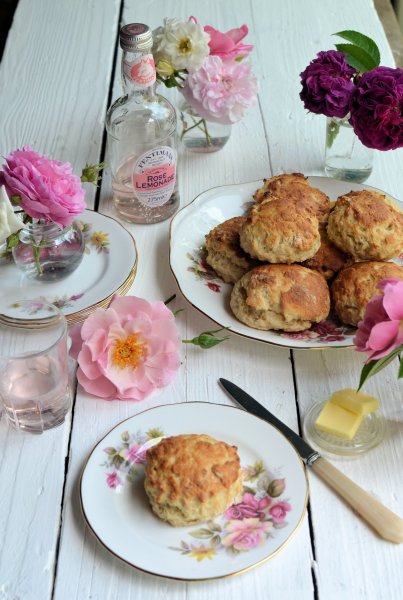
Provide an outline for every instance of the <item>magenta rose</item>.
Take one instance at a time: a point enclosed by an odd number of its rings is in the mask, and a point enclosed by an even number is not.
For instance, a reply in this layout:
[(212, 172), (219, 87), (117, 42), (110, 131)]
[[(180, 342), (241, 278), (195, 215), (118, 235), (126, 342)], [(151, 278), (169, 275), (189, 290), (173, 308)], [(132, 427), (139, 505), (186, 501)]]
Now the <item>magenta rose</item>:
[(402, 114), (403, 98), (403, 69), (384, 67), (378, 67), (368, 72), (363, 74), (357, 85), (351, 100), (350, 107), (351, 116), (349, 121), (361, 142), (367, 147), (385, 151), (398, 148), (403, 146), (403, 118)]
[(302, 86), (300, 97), (303, 102), (306, 109), (315, 114), (321, 114), (331, 117), (343, 118), (348, 114), (349, 110), (350, 101), (355, 88), (352, 77), (358, 72), (347, 63), (343, 54), (334, 50), (319, 52), (317, 55), (300, 75)]
[(357, 332), (354, 338), (354, 342), (357, 350), (368, 354), (368, 358), (367, 362), (379, 359), (386, 356), (403, 344), (403, 281), (396, 279), (384, 279), (377, 287), (384, 292), (373, 297), (367, 305), (363, 320), (359, 322)]
[(224, 513), (227, 519), (237, 519), (252, 518), (256, 517), (262, 520), (265, 518), (264, 510), (270, 505), (271, 501), (267, 496), (259, 500), (259, 501), (255, 499), (254, 495), (250, 493), (243, 494), (242, 502), (231, 506)]
[(275, 523), (280, 523), (284, 521), (286, 517), (287, 512), (291, 511), (291, 505), (287, 502), (283, 501), (272, 505), (270, 509), (269, 508), (269, 513)]
[(33, 218), (55, 223), (62, 228), (71, 224), (75, 216), (81, 214), (86, 208), (84, 198), (85, 192), (81, 184), (80, 178), (74, 175), (70, 163), (62, 163), (56, 160), (52, 160), (34, 151), (28, 146), (24, 146), (22, 150), (15, 150), (6, 157), (6, 162), (3, 166), (3, 170), (0, 174), (0, 185), (4, 184), (9, 196), (18, 195), (21, 199), (21, 208), (28, 215)]
[(245, 58), (253, 48), (253, 45), (246, 45), (241, 43), (248, 33), (248, 29), (247, 25), (243, 25), (239, 28), (231, 29), (225, 33), (221, 32), (213, 27), (208, 25), (204, 27), (204, 31), (209, 34), (210, 38), (209, 45), (210, 51), (210, 55), (216, 55), (223, 59), (228, 59)]

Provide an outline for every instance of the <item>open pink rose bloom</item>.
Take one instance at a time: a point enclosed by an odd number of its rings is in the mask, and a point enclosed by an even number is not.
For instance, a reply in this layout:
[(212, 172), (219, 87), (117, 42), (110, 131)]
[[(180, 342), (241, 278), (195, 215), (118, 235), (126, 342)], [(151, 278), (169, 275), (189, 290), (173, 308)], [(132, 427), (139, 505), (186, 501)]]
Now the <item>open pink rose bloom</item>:
[(173, 379), (180, 365), (180, 353), (181, 339), (172, 313), (162, 301), (151, 302), (132, 296), (121, 297), (115, 295), (108, 309), (98, 309), (88, 317), (82, 326), (77, 326), (70, 331), (72, 342), (70, 353), (78, 362), (77, 379), (87, 392), (105, 399), (142, 400), (156, 389), (168, 385)]
[(367, 362), (381, 358), (386, 356), (396, 348), (403, 344), (403, 281), (396, 279), (384, 279), (377, 287), (385, 293), (374, 296), (368, 304), (365, 312), (363, 321), (359, 323), (354, 342), (358, 351), (367, 353), (369, 357)]
[(210, 50), (210, 55), (216, 55), (223, 59), (245, 58), (253, 48), (253, 45), (246, 45), (241, 43), (248, 33), (248, 27), (244, 24), (239, 28), (235, 28), (230, 30), (225, 33), (221, 32), (213, 27), (208, 25), (204, 27), (204, 31), (209, 34), (210, 38), (209, 44)]

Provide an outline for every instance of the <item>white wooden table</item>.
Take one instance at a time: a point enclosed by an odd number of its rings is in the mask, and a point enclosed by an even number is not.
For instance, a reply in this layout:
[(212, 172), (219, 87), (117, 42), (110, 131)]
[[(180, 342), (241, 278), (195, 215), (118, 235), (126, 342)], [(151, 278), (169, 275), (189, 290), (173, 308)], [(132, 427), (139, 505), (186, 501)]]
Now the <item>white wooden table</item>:
[[(62, 427), (38, 437), (18, 434), (0, 422), (0, 600), (159, 599), (218, 600), (222, 598), (352, 600), (401, 599), (403, 591), (403, 547), (384, 542), (310, 472), (310, 502), (307, 516), (291, 542), (273, 559), (240, 577), (195, 584), (160, 579), (140, 573), (108, 553), (95, 538), (83, 520), (79, 503), (79, 476), (93, 445), (121, 420), (158, 404), (195, 400), (231, 404), (216, 382), (220, 376), (236, 381), (298, 432), (305, 412), (313, 402), (342, 387), (355, 387), (364, 358), (353, 350), (291, 351), (232, 336), (229, 342), (207, 352), (185, 345), (182, 350), (183, 363), (174, 383), (155, 398), (138, 403), (98, 400), (78, 388), (71, 417)], [(127, 0), (20, 0), (0, 68), (0, 144), (2, 156), (26, 143), (58, 160), (71, 161), (77, 174), (86, 162), (97, 162), (105, 156), (104, 118), (107, 107), (120, 92), (118, 23), (142, 21), (156, 28), (165, 16), (196, 16), (200, 22), (225, 30), (247, 23), (251, 31), (247, 42), (256, 44), (252, 61), (261, 86), (259, 102), (233, 130), (231, 140), (222, 152), (208, 156), (185, 154), (180, 158), (180, 187), (182, 206), (209, 187), (258, 179), (282, 172), (298, 171), (323, 176), (325, 118), (307, 114), (299, 98), (299, 74), (318, 51), (333, 48), (332, 33), (345, 29), (358, 29), (377, 40), (384, 65), (393, 65), (392, 54), (371, 0), (227, 0), (219, 1)], [(389, 426), (387, 439), (377, 448), (361, 458), (336, 463), (343, 471), (397, 513), (403, 516), (403, 395), (394, 364), (366, 384), (366, 390), (379, 398)], [(168, 263), (168, 222), (149, 226), (128, 225), (137, 242), (140, 258), (132, 293), (150, 299), (165, 299), (177, 293), (172, 309), (185, 308), (178, 321), (184, 339), (214, 327), (214, 323), (186, 303), (177, 288)], [(402, 151), (376, 154), (374, 171), (368, 183), (403, 198)], [(87, 205), (113, 216), (110, 179), (106, 172), (98, 198), (95, 188), (87, 192)]]

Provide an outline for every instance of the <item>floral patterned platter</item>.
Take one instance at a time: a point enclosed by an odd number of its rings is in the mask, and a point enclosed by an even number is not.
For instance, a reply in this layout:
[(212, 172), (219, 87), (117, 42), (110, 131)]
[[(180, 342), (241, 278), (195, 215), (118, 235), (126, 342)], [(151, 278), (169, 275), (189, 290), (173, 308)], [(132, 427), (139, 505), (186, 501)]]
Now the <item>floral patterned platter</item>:
[[(178, 212), (171, 222), (170, 237), (170, 265), (179, 287), (187, 300), (196, 308), (221, 326), (229, 328), (231, 332), (274, 345), (292, 348), (315, 349), (323, 349), (331, 347), (352, 347), (355, 328), (341, 324), (332, 316), (306, 331), (293, 333), (271, 331), (262, 331), (248, 327), (236, 319), (229, 306), (232, 285), (224, 283), (215, 273), (205, 260), (204, 236), (215, 226), (232, 217), (244, 215), (250, 207), (253, 193), (263, 184), (261, 180), (246, 183), (217, 187), (203, 192), (190, 204)], [(308, 178), (309, 182), (326, 193), (332, 200), (352, 190), (370, 189), (383, 192), (372, 187), (361, 184), (356, 184), (324, 177), (313, 176)], [(403, 203), (394, 200), (403, 210)], [(403, 264), (402, 256), (395, 261)]]
[[(304, 465), (293, 447), (277, 429), (240, 409), (222, 405), (200, 402), (188, 402), (178, 404), (164, 405), (145, 411), (120, 423), (101, 440), (92, 452), (82, 474), (80, 491), (83, 512), (90, 527), (101, 543), (113, 554), (142, 571), (169, 578), (187, 580), (204, 580), (229, 576), (243, 572), (269, 559), (282, 549), (301, 524), (306, 511), (308, 496), (308, 486)], [(146, 449), (165, 435), (175, 435), (185, 433), (206, 433), (218, 439), (237, 446), (244, 475), (244, 487), (242, 498), (218, 517), (209, 522), (189, 527), (173, 527), (156, 517), (150, 507), (144, 489), (144, 463), (146, 459)]]
[(65, 314), (69, 325), (84, 320), (89, 313), (101, 306), (106, 306), (115, 293), (125, 294), (132, 285), (137, 269), (137, 251), (134, 238), (119, 222), (112, 218), (90, 210), (86, 210), (79, 221), (83, 230), (86, 245), (83, 260), (77, 269), (65, 279), (54, 283), (26, 279), (12, 261), (3, 260), (0, 266), (1, 276), (0, 313), (10, 319), (33, 319), (36, 304), (31, 301), (42, 300), (54, 304)]

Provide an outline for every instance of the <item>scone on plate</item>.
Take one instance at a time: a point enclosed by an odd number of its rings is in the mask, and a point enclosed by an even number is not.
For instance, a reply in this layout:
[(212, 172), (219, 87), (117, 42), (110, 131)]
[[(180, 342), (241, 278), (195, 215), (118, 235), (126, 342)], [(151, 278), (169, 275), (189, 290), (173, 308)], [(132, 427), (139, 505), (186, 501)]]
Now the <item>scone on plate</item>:
[(311, 185), (306, 176), (300, 173), (276, 175), (270, 179), (263, 180), (263, 186), (255, 192), (253, 198), (258, 203), (275, 199), (293, 201), (297, 206), (302, 206), (317, 217), (320, 223), (327, 222), (328, 216), (333, 204), (325, 193)]
[(320, 230), (321, 243), (318, 252), (311, 258), (303, 262), (302, 265), (320, 273), (328, 281), (334, 278), (339, 271), (351, 263), (351, 258), (332, 243), (328, 237), (325, 227), (321, 227)]
[(258, 263), (244, 252), (240, 246), (239, 234), (241, 226), (245, 223), (246, 217), (239, 216), (230, 219), (218, 225), (208, 233), (205, 237), (206, 248), (207, 252), (206, 261), (226, 283), (234, 283), (246, 272)]
[(240, 229), (240, 242), (242, 249), (251, 256), (264, 262), (275, 263), (287, 263), (301, 262), (315, 255), (320, 246), (319, 220), (305, 208), (290, 201), (277, 199), (270, 201), (266, 201), (253, 206), (245, 222)]
[(153, 511), (158, 517), (174, 526), (186, 526), (210, 520), (224, 512), (242, 494), (242, 473), (237, 448), (204, 434), (185, 434), (165, 438), (158, 444), (147, 451), (144, 486)]
[(327, 317), (330, 309), (330, 298), (328, 285), (322, 275), (299, 265), (265, 265), (254, 268), (244, 275), (235, 285), (232, 292), (230, 303), (231, 308), (234, 314), (240, 321), (253, 328), (264, 330), (302, 331), (310, 328), (313, 323), (321, 321)]
[(358, 262), (351, 265), (340, 271), (331, 287), (331, 294), (335, 311), (340, 320), (344, 323), (353, 325), (357, 325), (364, 317), (365, 309), (367, 304), (374, 295), (381, 293), (377, 286), (382, 279), (391, 278), (395, 278), (403, 280), (403, 267), (391, 262), (370, 261), (368, 262)]
[(327, 228), (328, 235), (332, 242), (345, 252), (360, 260), (387, 260), (398, 256), (403, 248), (403, 213), (386, 196), (374, 191), (364, 190), (362, 191), (353, 191), (338, 198), (330, 215)]

